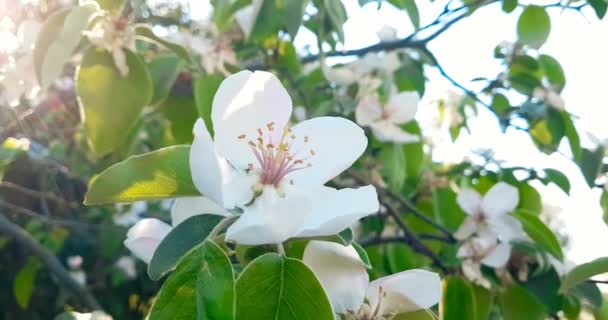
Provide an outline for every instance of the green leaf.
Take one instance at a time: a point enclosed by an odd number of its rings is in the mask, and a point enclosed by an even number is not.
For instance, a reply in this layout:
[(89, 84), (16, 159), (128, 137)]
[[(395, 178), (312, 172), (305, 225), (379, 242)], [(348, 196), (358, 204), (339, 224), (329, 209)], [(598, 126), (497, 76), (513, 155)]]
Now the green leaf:
[(444, 279), (443, 284), (443, 296), (440, 308), (441, 320), (457, 320), (470, 319), (475, 313), (475, 306), (474, 293), (470, 285), (461, 277), (452, 276)]
[[(217, 272), (225, 266), (224, 261), (218, 259), (217, 254), (216, 245), (209, 241), (205, 241), (199, 246), (194, 249), (180, 261), (175, 270), (166, 280), (157, 295), (148, 317), (149, 320), (181, 320), (204, 319), (206, 318), (197, 318), (197, 307), (205, 307), (201, 304), (208, 302), (200, 299), (207, 299), (199, 295), (198, 291), (203, 288), (197, 288), (203, 284), (199, 282), (199, 274), (208, 270), (213, 270)], [(227, 271), (223, 270), (221, 278), (216, 279), (221, 284), (209, 284), (215, 288), (217, 285), (224, 285), (225, 294), (228, 296), (230, 291), (229, 283), (226, 278)], [(220, 300), (225, 302), (228, 297), (222, 296)], [(203, 280), (209, 280), (207, 277), (203, 276)], [(223, 306), (216, 306), (225, 310)]]
[(33, 292), (36, 276), (39, 270), (42, 266), (39, 260), (35, 258), (29, 258), (26, 263), (24, 267), (22, 267), (16, 275), (13, 286), (13, 292), (17, 302), (22, 309), (27, 309)]
[(602, 168), (603, 160), (605, 154), (605, 150), (603, 147), (599, 147), (594, 151), (587, 149), (582, 149), (580, 161), (578, 161), (578, 165), (589, 187), (595, 187), (595, 181)]
[(550, 253), (556, 258), (563, 261), (563, 254), (562, 249), (558, 240), (554, 233), (535, 215), (524, 210), (517, 210), (511, 214), (522, 223), (524, 230), (528, 235), (533, 240), (545, 250)]
[(506, 13), (510, 13), (514, 10), (515, 10), (518, 4), (518, 0), (503, 0), (502, 3), (502, 10)]
[(569, 194), (570, 193), (571, 185), (569, 180), (567, 176), (559, 170), (548, 168), (544, 170), (545, 174), (550, 182), (552, 182), (562, 189), (565, 193)]
[(356, 251), (359, 257), (367, 269), (372, 269), (373, 267), (370, 260), (366, 250), (360, 245), (356, 242), (352, 242), (352, 244), (351, 244)]
[(571, 291), (578, 297), (587, 305), (593, 309), (599, 309), (603, 304), (603, 298), (602, 293), (598, 288), (597, 284), (589, 282), (583, 282), (575, 286)]
[(395, 83), (399, 91), (417, 91), (421, 98), (424, 94), (425, 90), (425, 78), (423, 65), (419, 62), (412, 59), (404, 59), (403, 63), (401, 68), (394, 72), (394, 77)]
[(560, 293), (565, 293), (572, 288), (594, 276), (608, 272), (608, 257), (603, 257), (577, 266), (570, 271), (562, 281), (560, 289)]
[(580, 143), (580, 138), (575, 126), (568, 112), (562, 112), (562, 120), (564, 127), (565, 132), (564, 133), (569, 143), (573, 158), (577, 162), (581, 160), (582, 154), (582, 149)]
[(395, 316), (392, 320), (435, 320), (437, 319), (435, 315), (430, 311), (426, 310), (420, 310), (420, 311), (405, 313), (399, 314)]
[(487, 289), (483, 287), (474, 284), (470, 284), (472, 289), (475, 303), (475, 318), (478, 320), (487, 320), (489, 317), (492, 309), (493, 303), (493, 297), (491, 292)]
[(415, 0), (399, 0), (400, 4), (400, 8), (401, 8), (405, 9), (415, 30), (418, 30), (420, 27), (420, 16), (418, 8), (416, 4)]
[(213, 125), (211, 119), (211, 112), (213, 99), (220, 85), (224, 79), (224, 76), (220, 74), (214, 74), (212, 75), (202, 75), (195, 80), (194, 87), (194, 93), (196, 106), (200, 117), (205, 121), (205, 125), (213, 138)]
[(174, 143), (179, 144), (190, 144), (193, 140), (193, 128), (195, 123), (198, 118), (198, 114), (193, 96), (174, 93), (175, 94), (170, 94), (160, 106), (160, 108), (169, 122), (172, 137), (174, 138)]
[(167, 273), (173, 269), (179, 260), (183, 256), (194, 247), (206, 239), (214, 228), (226, 217), (208, 212), (191, 212), (195, 215), (187, 219), (172, 229), (167, 236), (165, 236), (155, 251), (153, 256), (148, 266), (148, 275), (153, 280), (158, 280)]
[(454, 232), (458, 229), (466, 217), (466, 213), (461, 209), (456, 200), (457, 195), (451, 188), (434, 188), (432, 191), (432, 199), (435, 218), (442, 225)]
[(92, 48), (85, 53), (81, 65), (76, 74), (76, 86), (80, 104), (84, 113), (84, 126), (89, 143), (94, 152), (99, 155), (110, 153), (125, 143), (129, 133), (138, 119), (144, 107), (151, 102), (153, 86), (148, 70), (140, 58), (130, 51), (125, 51), (129, 70), (128, 76), (123, 77), (115, 66), (114, 61), (111, 54), (104, 50)]
[(595, 11), (596, 15), (599, 19), (602, 19), (605, 15), (607, 11), (608, 7), (608, 4), (603, 0), (586, 0), (593, 9)]
[(135, 26), (135, 31), (138, 38), (139, 39), (161, 45), (170, 50), (183, 60), (190, 64), (193, 62), (187, 50), (181, 46), (177, 44), (167, 41), (155, 35), (153, 31), (150, 26), (143, 24), (139, 24)]
[(280, 3), (274, 0), (258, 0), (263, 2), (262, 3), (254, 22), (249, 38), (255, 41), (262, 41), (267, 38), (275, 35), (281, 27), (283, 21), (283, 17), (280, 11), (279, 4), (283, 4), (285, 3)]
[(82, 33), (88, 25), (91, 17), (97, 10), (97, 5), (94, 3), (88, 3), (81, 6), (77, 6), (69, 9), (59, 11), (50, 16), (43, 26), (41, 32), (38, 36), (34, 52), (34, 58), (36, 71), (41, 87), (46, 88), (63, 73), (64, 65), (71, 60), (73, 52), (79, 44), (82, 38)]
[(519, 40), (522, 43), (537, 49), (541, 47), (545, 42), (550, 34), (551, 26), (550, 18), (546, 11), (543, 7), (532, 5), (528, 5), (523, 11), (517, 23), (517, 32)]
[(518, 186), (519, 197), (519, 201), (518, 208), (526, 210), (528, 212), (538, 215), (542, 212), (542, 199), (540, 194), (535, 188), (530, 185), (526, 183), (523, 183)]
[(150, 103), (153, 105), (157, 105), (163, 102), (169, 94), (182, 68), (182, 61), (176, 55), (158, 55), (150, 62), (148, 66), (153, 83), (153, 87), (154, 87), (152, 100)]
[(145, 154), (131, 157), (110, 167), (92, 179), (89, 184), (88, 191), (85, 197), (85, 204), (89, 205), (157, 199), (191, 196), (200, 196), (192, 181), (189, 165), (189, 156), (190, 146), (173, 146)]
[(508, 99), (502, 94), (498, 93), (494, 95), (491, 106), (493, 110), (494, 110), (499, 114), (504, 114), (510, 107), (510, 103)]
[(541, 54), (538, 59), (542, 69), (550, 84), (556, 88), (556, 89), (561, 90), (565, 86), (566, 82), (565, 75), (560, 63), (556, 59), (549, 55), (545, 54)]
[(406, 168), (406, 156), (403, 150), (403, 145), (395, 144), (386, 144), (382, 149), (379, 158), (382, 164), (383, 175), (388, 179), (388, 184), (390, 189), (396, 192), (399, 192), (403, 186), (407, 175)]
[(236, 307), (236, 320), (266, 320), (270, 319), (281, 320), (318, 319), (334, 319), (333, 311), (327, 296), (313, 272), (300, 261), (270, 253), (262, 256), (253, 261), (243, 270), (236, 283), (237, 298)]
[(555, 270), (551, 268), (547, 271), (540, 274), (533, 273), (522, 286), (534, 295), (545, 307), (548, 313), (556, 313), (562, 310), (564, 300), (563, 296), (559, 293), (560, 281), (560, 277)]
[(608, 225), (608, 192), (604, 189), (600, 197), (600, 207), (602, 208), (603, 212), (603, 218), (604, 222)]
[(501, 293), (499, 298), (503, 317), (504, 320), (520, 320), (524, 319), (529, 320), (545, 320), (545, 314), (543, 305), (528, 291), (522, 287), (517, 285), (507, 288)]
[(285, 2), (285, 14), (283, 15), (284, 19), (284, 24), (286, 28), (292, 39), (294, 39), (297, 33), (300, 28), (304, 14), (305, 9), (308, 4), (309, 0), (290, 0)]
[(197, 320), (230, 320), (234, 319), (235, 305), (235, 282), (233, 269), (230, 260), (219, 246), (211, 241), (204, 241), (202, 251), (202, 258), (203, 264), (201, 269), (198, 274), (196, 285)]
[(326, 12), (329, 16), (331, 22), (332, 22), (334, 29), (338, 34), (340, 41), (344, 43), (344, 36), (343, 25), (348, 18), (346, 10), (344, 6), (341, 1), (329, 0), (325, 0), (323, 1)]

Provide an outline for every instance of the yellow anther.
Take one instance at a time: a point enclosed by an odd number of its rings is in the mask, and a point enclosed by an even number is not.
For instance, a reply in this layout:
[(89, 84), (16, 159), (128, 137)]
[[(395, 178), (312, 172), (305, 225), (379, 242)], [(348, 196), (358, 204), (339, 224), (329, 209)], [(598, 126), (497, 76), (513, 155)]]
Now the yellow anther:
[(245, 139), (246, 138), (246, 134), (242, 134), (238, 136), (238, 139)]
[(297, 159), (299, 160), (295, 160), (294, 163), (295, 164), (302, 164), (303, 162), (304, 161)]
[(261, 128), (258, 128), (257, 131), (259, 136), (263, 136), (263, 132)]
[(316, 155), (316, 153), (314, 149), (310, 149), (310, 153), (312, 156)]
[(273, 144), (268, 144), (265, 146), (269, 149), (271, 149), (275, 147)]
[(307, 136), (304, 137), (304, 142), (307, 143), (309, 142), (309, 137)]
[(254, 147), (256, 147), (256, 146), (255, 142), (250, 140), (248, 143), (250, 143), (248, 144)]

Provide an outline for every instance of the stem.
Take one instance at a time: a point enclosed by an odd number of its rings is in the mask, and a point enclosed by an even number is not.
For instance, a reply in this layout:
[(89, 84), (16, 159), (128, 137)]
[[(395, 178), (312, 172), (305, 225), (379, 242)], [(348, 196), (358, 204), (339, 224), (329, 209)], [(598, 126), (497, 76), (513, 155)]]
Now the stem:
[(233, 223), (237, 218), (236, 216), (231, 216), (224, 219), (223, 219), (213, 228), (209, 234), (208, 238), (213, 238), (219, 234), (221, 232), (227, 227)]
[(284, 248), (283, 243), (279, 243), (278, 245), (277, 243), (277, 251), (280, 255), (285, 256), (286, 256), (286, 253)]

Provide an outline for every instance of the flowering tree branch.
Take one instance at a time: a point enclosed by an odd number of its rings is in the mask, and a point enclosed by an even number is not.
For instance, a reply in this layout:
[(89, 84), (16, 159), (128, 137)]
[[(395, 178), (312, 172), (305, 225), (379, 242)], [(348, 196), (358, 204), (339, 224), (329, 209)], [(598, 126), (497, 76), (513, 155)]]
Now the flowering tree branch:
[(14, 237), (16, 241), (25, 247), (41, 260), (44, 264), (56, 277), (61, 284), (71, 293), (73, 297), (81, 301), (87, 308), (94, 310), (100, 310), (101, 306), (93, 295), (85, 287), (80, 285), (70, 274), (64, 267), (60, 261), (55, 256), (51, 254), (41, 245), (26, 231), (16, 224), (8, 220), (5, 215), (0, 213), (0, 232), (9, 236)]

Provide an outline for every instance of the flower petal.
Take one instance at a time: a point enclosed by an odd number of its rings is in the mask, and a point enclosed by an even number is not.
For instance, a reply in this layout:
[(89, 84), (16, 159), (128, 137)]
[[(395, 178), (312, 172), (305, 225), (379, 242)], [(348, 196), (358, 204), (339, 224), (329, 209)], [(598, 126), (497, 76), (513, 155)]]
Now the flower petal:
[(403, 130), (398, 126), (386, 120), (382, 120), (374, 123), (370, 126), (375, 137), (379, 140), (385, 142), (391, 142), (401, 144), (417, 142), (420, 140), (418, 136), (407, 132)]
[(263, 0), (253, 0), (251, 5), (246, 6), (239, 10), (234, 14), (236, 20), (239, 26), (247, 38), (249, 36), (253, 28), (258, 14), (263, 3)]
[(382, 107), (379, 100), (377, 96), (373, 95), (368, 95), (361, 99), (356, 108), (355, 113), (355, 118), (357, 123), (362, 126), (368, 126), (378, 120), (382, 118)]
[(467, 217), (463, 222), (455, 233), (454, 232), (454, 237), (458, 240), (464, 240), (468, 238), (474, 234), (477, 230), (477, 224), (474, 217)]
[(254, 194), (251, 188), (253, 185), (253, 179), (248, 179), (239, 175), (230, 165), (227, 161), (215, 152), (214, 143), (207, 129), (203, 120), (199, 118), (196, 122), (194, 128), (194, 140), (191, 147), (189, 160), (192, 177), (195, 186), (201, 194), (224, 207), (229, 209), (248, 202)]
[(389, 100), (385, 107), (390, 116), (390, 121), (397, 124), (403, 124), (413, 120), (415, 116), (417, 111), (420, 98), (417, 92), (413, 91), (405, 91), (407, 92), (402, 92), (392, 95)]
[(171, 228), (169, 225), (160, 220), (151, 218), (141, 220), (128, 230), (126, 239), (123, 244), (137, 257), (143, 261), (149, 263), (156, 249), (164, 237), (170, 232)]
[(492, 216), (488, 222), (492, 230), (498, 237), (501, 241), (505, 242), (509, 242), (513, 240), (525, 238), (524, 237), (525, 234), (521, 222), (515, 218), (507, 214), (502, 215)]
[[(441, 281), (438, 274), (424, 270), (416, 269), (405, 271), (375, 280), (371, 283), (367, 293), (367, 298), (373, 310), (380, 303), (380, 314), (385, 315), (399, 313), (410, 312), (429, 308), (438, 303), (442, 297)], [(386, 296), (379, 298), (380, 291)]]
[(485, 265), (494, 268), (500, 268), (505, 266), (509, 259), (511, 254), (511, 246), (506, 243), (499, 243), (489, 254), (485, 256), (481, 263)]
[(303, 261), (316, 275), (328, 296), (333, 307), (335, 313), (344, 313), (350, 310), (355, 312), (359, 310), (364, 301), (365, 294), (369, 284), (369, 277), (366, 270), (357, 253), (352, 246), (343, 246), (337, 243), (322, 241), (310, 241), (304, 250)]
[(304, 121), (293, 127), (293, 134), (297, 137), (291, 148), (295, 158), (304, 158), (312, 166), (290, 173), (287, 177), (295, 182), (295, 186), (318, 186), (322, 185), (350, 167), (364, 152), (367, 145), (367, 139), (362, 129), (353, 122), (347, 119), (338, 117), (319, 117)]
[(185, 197), (181, 198), (177, 198), (174, 203), (171, 209), (171, 214), (172, 224), (174, 227), (191, 217), (195, 215), (204, 214), (214, 214), (226, 216), (230, 216), (230, 213), (208, 198), (202, 197)]
[[(248, 71), (242, 71), (226, 78), (219, 87), (213, 101), (212, 108), (212, 118), (216, 151), (234, 166), (243, 169), (247, 168), (249, 164), (257, 163), (248, 141), (255, 141), (258, 137), (258, 129), (262, 129), (265, 144), (278, 143), (284, 127), (287, 123), (292, 113), (292, 102), (288, 93), (281, 83), (272, 73), (261, 71), (252, 72)], [(270, 123), (274, 123), (274, 130), (268, 129)]]
[(379, 209), (379, 204), (376, 190), (372, 185), (353, 189), (350, 188), (338, 190), (328, 187), (323, 187), (316, 191), (309, 191), (313, 209), (301, 226), (296, 236), (299, 237), (308, 237), (330, 235), (336, 234), (357, 222), (361, 218), (377, 212)]
[(478, 213), (481, 208), (482, 199), (479, 193), (475, 190), (469, 188), (465, 188), (459, 192), (457, 197), (457, 201), (459, 205), (467, 214), (472, 215)]
[(251, 245), (272, 244), (282, 243), (289, 238), (295, 236), (298, 229), (310, 213), (312, 208), (309, 199), (304, 195), (293, 192), (279, 195), (274, 187), (266, 187), (260, 196), (256, 198), (253, 204), (248, 207), (243, 207), (244, 212), (235, 223), (228, 228), (226, 234), (226, 239), (234, 241), (241, 244)]
[(484, 196), (481, 206), (483, 211), (489, 216), (505, 214), (514, 210), (517, 206), (519, 202), (519, 196), (517, 188), (503, 182), (499, 182), (492, 187)]

